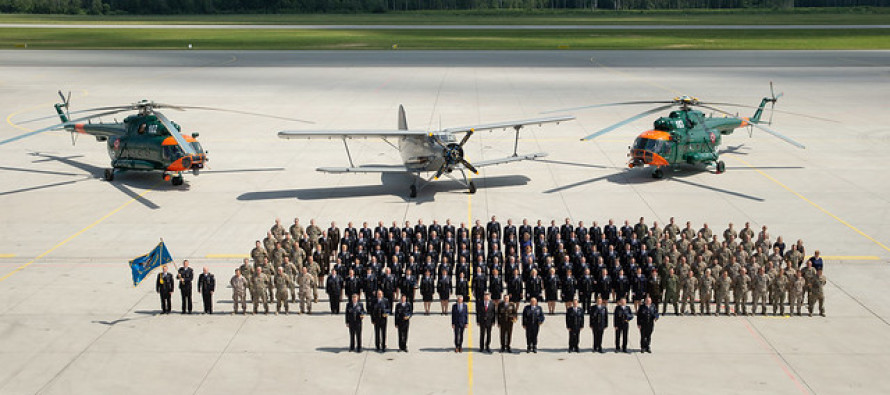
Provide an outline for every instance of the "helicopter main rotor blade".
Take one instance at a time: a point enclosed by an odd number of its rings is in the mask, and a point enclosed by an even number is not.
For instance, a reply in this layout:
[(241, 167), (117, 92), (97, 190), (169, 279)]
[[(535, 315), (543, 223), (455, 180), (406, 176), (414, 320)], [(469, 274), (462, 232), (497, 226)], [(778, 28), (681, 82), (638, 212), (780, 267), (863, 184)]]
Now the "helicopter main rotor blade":
[[(118, 110), (124, 111), (125, 110), (133, 109), (133, 106), (113, 106), (109, 107), (102, 107), (87, 109), (80, 110), (67, 112), (68, 116), (77, 114), (81, 114), (99, 111)], [(44, 116), (37, 118), (30, 119), (22, 121), (16, 122), (18, 124), (24, 124), (47, 119), (58, 118), (59, 116), (57, 113), (52, 115)]]
[(552, 110), (541, 112), (541, 114), (545, 114), (561, 112), (566, 112), (587, 109), (605, 107), (627, 105), (655, 104), (673, 104), (675, 101), (630, 101), (628, 102), (622, 102), (601, 104), (582, 106), (562, 109)]
[(168, 130), (170, 134), (185, 153), (189, 155), (193, 155), (197, 153), (192, 146), (192, 145), (185, 141), (180, 132), (170, 120), (164, 115), (156, 110), (152, 110), (153, 114), (161, 121)]
[[(836, 120), (830, 119), (804, 114), (782, 110), (778, 110), (769, 108), (763, 108), (763, 111), (768, 111), (813, 119), (827, 122), (836, 123), (840, 123)], [(755, 109), (759, 109), (761, 107), (757, 106), (747, 105), (731, 103), (722, 103), (708, 102), (706, 103), (693, 104), (703, 107), (708, 108), (704, 105), (717, 106), (727, 106), (745, 108)], [(729, 115), (737, 116), (733, 114)]]
[(634, 116), (612, 125), (606, 128), (600, 130), (592, 134), (585, 137), (581, 138), (581, 141), (585, 141), (593, 139), (601, 135), (605, 134), (614, 130), (622, 126), (646, 116), (651, 114), (665, 110), (674, 106), (672, 101), (671, 104), (657, 107), (638, 114)]
[[(755, 123), (748, 123), (748, 127), (749, 126), (759, 129), (792, 145), (796, 147), (802, 149), (807, 148), (802, 144), (794, 140), (789, 137), (784, 135), (765, 126)], [(709, 109), (734, 117), (736, 116), (718, 108), (705, 105), (699, 105), (700, 107)]]
[(261, 117), (284, 120), (310, 124), (314, 124), (314, 122), (305, 120), (268, 114), (251, 112), (238, 110), (218, 108), (198, 106), (173, 106), (162, 104), (158, 104), (162, 106), (174, 107), (177, 109), (182, 110), (193, 109), (198, 110), (213, 111), (226, 112)]

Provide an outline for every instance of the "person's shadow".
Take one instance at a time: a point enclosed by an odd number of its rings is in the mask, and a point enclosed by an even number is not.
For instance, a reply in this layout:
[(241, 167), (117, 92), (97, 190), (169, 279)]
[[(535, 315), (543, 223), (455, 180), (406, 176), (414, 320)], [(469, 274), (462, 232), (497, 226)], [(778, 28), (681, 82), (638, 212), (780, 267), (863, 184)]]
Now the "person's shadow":
[(344, 352), (348, 352), (350, 348), (346, 347), (319, 347), (315, 349), (318, 351), (332, 353), (338, 354)]

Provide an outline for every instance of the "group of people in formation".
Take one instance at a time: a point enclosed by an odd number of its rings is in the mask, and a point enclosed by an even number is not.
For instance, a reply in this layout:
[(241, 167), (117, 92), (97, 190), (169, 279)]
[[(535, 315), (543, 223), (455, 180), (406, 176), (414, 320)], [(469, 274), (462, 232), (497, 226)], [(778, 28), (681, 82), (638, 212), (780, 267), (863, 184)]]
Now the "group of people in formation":
[[(620, 226), (610, 219), (605, 224), (550, 220), (548, 226), (540, 219), (533, 225), (525, 218), (517, 225), (509, 218), (503, 226), (494, 215), (485, 225), (478, 219), (474, 224), (425, 221), (370, 225), (366, 221), (357, 229), (352, 221), (342, 228), (332, 221), (327, 229), (322, 229), (313, 218), (305, 228), (297, 217), (287, 229), (278, 218), (262, 240), (258, 240), (231, 280), (236, 313), (239, 306), (245, 314), (248, 290), (255, 314), (261, 303), (266, 314), (270, 303), (276, 303), (276, 312), (289, 312), (289, 303), (299, 301), (301, 312), (310, 313), (321, 288), (327, 293), (331, 312), (338, 315), (344, 298), (356, 313), (347, 316), (347, 325), (357, 325), (365, 314), (364, 305), (375, 324), (395, 312), (397, 328), (405, 327), (416, 310), (428, 316), (438, 300), (440, 315), (453, 314), (457, 352), (463, 349), (457, 342), (467, 302), (474, 301), (479, 320), (479, 303), (483, 303), (482, 322), (500, 322), (499, 305), (512, 306), (519, 317), (519, 302), (527, 303), (521, 314), (525, 328), (542, 325), (544, 313), (554, 314), (558, 303), (594, 319), (597, 301), (628, 309), (630, 318), (649, 308), (644, 322), (653, 322), (671, 306), (675, 315), (696, 314), (730, 315), (743, 314), (801, 314), (804, 303), (809, 314), (825, 315), (823, 262), (818, 250), (808, 257), (802, 240), (787, 244), (781, 236), (773, 239), (765, 225), (756, 232), (748, 222), (739, 230), (731, 222), (720, 235), (706, 223), (696, 230), (688, 220), (682, 229), (672, 216), (663, 228), (657, 221), (648, 224), (643, 217), (633, 224), (627, 219)], [(584, 321), (567, 313), (567, 324)], [(409, 314), (403, 306), (400, 314), (392, 305), (411, 306)], [(534, 351), (536, 344), (529, 339), (529, 349)], [(494, 319), (484, 308), (491, 305)], [(423, 308), (413, 308), (417, 298)]]

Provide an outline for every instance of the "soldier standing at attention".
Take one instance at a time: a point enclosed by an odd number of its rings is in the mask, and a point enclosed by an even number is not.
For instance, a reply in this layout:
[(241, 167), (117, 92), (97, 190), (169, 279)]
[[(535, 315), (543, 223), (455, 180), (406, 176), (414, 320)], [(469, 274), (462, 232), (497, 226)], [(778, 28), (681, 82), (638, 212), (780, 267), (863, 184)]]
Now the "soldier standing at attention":
[(664, 287), (665, 293), (662, 311), (664, 314), (668, 314), (666, 310), (669, 303), (673, 306), (675, 315), (679, 315), (678, 307), (679, 289), (679, 280), (675, 274), (673, 268), (668, 270), (668, 274), (664, 279)]
[(604, 330), (608, 327), (608, 310), (605, 303), (602, 298), (598, 297), (595, 306), (591, 307), (590, 312), (590, 327), (594, 334), (593, 351), (596, 352), (603, 353), (602, 344)]
[(264, 313), (267, 314), (269, 309), (268, 302), (268, 295), (266, 290), (267, 282), (266, 276), (262, 271), (261, 267), (256, 267), (256, 273), (251, 280), (250, 285), (251, 296), (253, 305), (253, 314), (257, 314), (258, 306), (259, 302), (262, 301), (264, 308)]
[(478, 309), (476, 312), (476, 320), (480, 328), (479, 351), (482, 352), (491, 352), (490, 347), (492, 326), (494, 325), (496, 319), (495, 310), (495, 306), (491, 299), (491, 294), (487, 291), (484, 295), (483, 301), (479, 305)]
[(398, 331), (399, 347), (399, 351), (408, 352), (407, 345), (410, 319), (413, 315), (413, 306), (407, 299), (406, 295), (402, 294), (400, 303), (395, 306), (395, 325)]
[(773, 311), (773, 315), (784, 315), (784, 306), (786, 290), (788, 289), (788, 280), (786, 276), (780, 273), (773, 280), (771, 284), (772, 294), (772, 298), (771, 302)]
[(261, 242), (257, 239), (254, 250), (252, 248), (250, 255), (254, 262), (254, 265), (262, 265), (266, 258), (268, 258), (268, 254)]
[(573, 352), (580, 353), (579, 344), (580, 333), (584, 326), (584, 314), (583, 310), (579, 305), (577, 298), (576, 297), (573, 301), (572, 307), (568, 308), (566, 312), (566, 326), (569, 333), (569, 342), (568, 351), (569, 353)]
[(690, 270), (687, 275), (683, 284), (683, 294), (682, 298), (681, 311), (684, 316), (686, 313), (686, 305), (688, 301), (690, 308), (691, 315), (695, 315), (694, 303), (695, 301), (695, 293), (698, 287), (698, 279), (694, 276), (694, 272)]
[(316, 225), (315, 219), (311, 219), (310, 224), (306, 229), (306, 233), (309, 239), (310, 245), (315, 245), (320, 237), (322, 236), (323, 232), (321, 228)]
[(162, 272), (157, 275), (156, 286), (156, 292), (160, 294), (162, 310), (162, 314), (169, 314), (172, 308), (171, 303), (171, 297), (174, 290), (173, 277), (168, 271), (167, 265), (163, 265)]
[(198, 277), (198, 290), (202, 295), (204, 314), (212, 314), (213, 306), (212, 297), (215, 290), (215, 279), (213, 274), (209, 272), (208, 268), (204, 265), (202, 274)]
[(789, 310), (792, 315), (795, 311), (799, 317), (801, 314), (803, 298), (806, 286), (806, 281), (801, 272), (797, 270), (795, 277), (789, 284)]
[(282, 304), (286, 314), (289, 314), (289, 308), (288, 291), (293, 281), (284, 271), (283, 267), (279, 267), (278, 272), (273, 281), (276, 292), (276, 310), (275, 314), (277, 315), (281, 312)]
[(745, 268), (741, 268), (740, 273), (733, 279), (733, 287), (735, 310), (736, 315), (740, 312), (744, 315), (747, 315), (747, 299), (748, 291), (751, 282), (750, 278), (747, 274), (747, 270)]
[[(710, 303), (712, 296), (712, 292), (714, 288), (716, 281), (711, 273), (711, 269), (706, 269), (699, 281), (700, 314), (711, 315)], [(719, 304), (717, 307), (719, 311)]]
[(286, 232), (285, 228), (281, 225), (281, 221), (279, 217), (275, 219), (275, 224), (270, 228), (270, 232), (274, 235), (277, 240), (283, 240)]
[(452, 321), (451, 325), (454, 332), (454, 337), (455, 353), (462, 352), (463, 335), (465, 330), (468, 325), (468, 309), (464, 301), (464, 296), (458, 293), (456, 302), (452, 307)]
[(370, 310), (372, 320), (375, 330), (375, 348), (377, 351), (384, 352), (386, 351), (386, 326), (388, 315), (389, 301), (383, 296), (383, 291), (379, 290), (377, 292), (377, 298)]
[(182, 306), (182, 314), (191, 314), (192, 310), (192, 282), (194, 278), (193, 271), (189, 266), (189, 260), (183, 260), (183, 266), (179, 268), (177, 276), (179, 280), (179, 287), (181, 292)]
[(725, 269), (721, 274), (721, 277), (717, 280), (715, 292), (715, 315), (719, 316), (721, 302), (724, 307), (724, 314), (729, 316), (730, 312), (729, 308), (730, 302), (730, 291), (732, 288), (733, 279), (729, 277), (728, 273)]
[(336, 270), (332, 269), (327, 279), (325, 288), (329, 298), (331, 313), (334, 314), (339, 314), (340, 310), (341, 296), (344, 283), (343, 278), (339, 276)]
[(767, 298), (770, 287), (770, 278), (763, 267), (760, 267), (757, 274), (754, 279), (753, 284), (752, 313), (756, 315), (756, 310), (758, 303), (761, 305), (761, 315), (766, 315), (766, 310)]
[(812, 316), (815, 305), (818, 301), (820, 316), (825, 317), (824, 302), (824, 287), (827, 281), (820, 268), (818, 269), (815, 275), (811, 278), (809, 286), (810, 290), (808, 300), (808, 308), (809, 316)]
[(350, 346), (349, 351), (357, 350), (356, 352), (360, 353), (362, 348), (361, 333), (362, 329), (362, 321), (366, 313), (362, 304), (359, 300), (358, 294), (356, 293), (351, 295), (351, 301), (347, 304), (345, 318), (347, 328), (348, 327), (350, 335)]
[(622, 298), (618, 302), (618, 306), (615, 307), (613, 320), (615, 329), (615, 352), (618, 353), (620, 351), (627, 353), (627, 347), (629, 323), (633, 318), (633, 313), (628, 305), (626, 307), (626, 300)]
[(512, 341), (513, 324), (516, 322), (518, 314), (516, 304), (511, 302), (511, 296), (507, 293), (497, 307), (497, 314), (498, 318), (497, 323), (500, 330), (500, 352), (508, 352), (512, 353), (511, 345)]
[(532, 297), (530, 300), (530, 304), (524, 308), (522, 316), (522, 327), (526, 330), (527, 348), (528, 353), (532, 352), (537, 353), (538, 334), (540, 327), (543, 323), (545, 318), (542, 308), (538, 304), (537, 297)]
[(238, 314), (239, 302), (241, 306), (242, 314), (246, 314), (246, 294), (247, 282), (245, 277), (243, 277), (240, 269), (235, 269), (235, 275), (231, 278), (230, 283), (233, 294), (233, 304), (234, 310), (232, 314)]
[(289, 232), (295, 241), (299, 242), (303, 237), (305, 232), (303, 228), (299, 222), (299, 218), (294, 218), (294, 224), (290, 226)]
[(316, 282), (316, 276), (309, 272), (307, 268), (303, 266), (298, 282), (300, 290), (300, 314), (304, 313), (311, 314), (313, 299), (313, 291), (315, 290)]
[(647, 297), (645, 304), (639, 308), (637, 312), (638, 322), (638, 329), (640, 330), (641, 338), (640, 342), (641, 346), (641, 351), (651, 353), (651, 337), (654, 327), (655, 321), (657, 321), (659, 317), (656, 309), (652, 304), (651, 298)]

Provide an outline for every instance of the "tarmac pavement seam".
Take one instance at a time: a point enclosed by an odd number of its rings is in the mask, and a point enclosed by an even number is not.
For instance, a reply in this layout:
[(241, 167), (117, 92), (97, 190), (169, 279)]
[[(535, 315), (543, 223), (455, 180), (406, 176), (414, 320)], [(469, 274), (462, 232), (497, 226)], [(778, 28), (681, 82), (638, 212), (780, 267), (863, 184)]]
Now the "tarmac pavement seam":
[(748, 330), (750, 334), (760, 342), (762, 347), (770, 351), (770, 354), (774, 360), (781, 368), (784, 372), (803, 394), (815, 393), (809, 385), (796, 371), (793, 367), (784, 357), (757, 328), (751, 325), (750, 318), (744, 317), (743, 323)]
[(831, 280), (832, 279), (827, 279), (828, 282), (858, 304), (865, 310), (871, 314), (885, 324), (885, 325), (890, 326), (890, 322), (889, 322), (884, 318), (879, 315), (863, 303), (857, 298), (855, 297), (843, 288), (839, 286), (836, 282)]
[(243, 316), (242, 321), (238, 328), (232, 335), (229, 339), (222, 351), (218, 353), (217, 357), (205, 373), (198, 385), (197, 385), (193, 394), (197, 394), (198, 392), (206, 381), (207, 378), (217, 365), (222, 358), (230, 348), (231, 344), (241, 331), (248, 319), (247, 316)]

